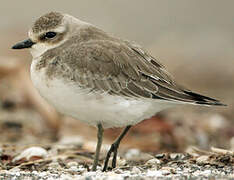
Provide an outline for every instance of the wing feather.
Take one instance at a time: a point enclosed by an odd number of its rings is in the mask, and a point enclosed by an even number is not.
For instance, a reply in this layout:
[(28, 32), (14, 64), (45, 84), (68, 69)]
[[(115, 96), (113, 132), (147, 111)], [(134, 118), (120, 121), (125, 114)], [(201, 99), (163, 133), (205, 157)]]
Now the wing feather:
[(65, 54), (61, 48), (62, 53), (60, 53), (56, 62), (65, 61), (59, 64), (66, 64), (70, 68), (65, 68), (61, 66), (61, 71), (66, 71), (69, 69), (70, 73), (65, 72), (71, 76), (70, 79), (77, 82), (77, 84), (93, 91), (115, 95), (122, 95), (128, 97), (158, 99), (170, 101), (176, 101), (203, 104), (211, 104), (215, 105), (219, 102), (184, 89), (181, 86), (177, 85), (171, 76), (159, 62), (148, 53), (136, 44), (113, 38), (105, 38), (103, 39), (90, 40), (80, 43), (74, 43), (69, 46), (64, 45), (62, 48), (68, 48)]
[[(174, 94), (177, 95), (182, 92), (175, 86), (174, 82), (169, 75), (165, 73), (162, 69), (162, 65), (158, 63), (152, 63), (152, 61), (156, 62), (152, 57), (148, 55), (142, 50), (137, 49), (133, 46), (129, 48), (129, 44), (122, 43), (118, 43), (111, 41), (100, 41), (92, 41), (87, 43), (83, 43), (78, 47), (77, 51), (82, 51), (85, 53), (81, 53), (78, 59), (82, 61), (82, 66), (78, 66), (78, 71), (84, 71), (83, 78), (78, 78), (82, 85), (86, 83), (87, 88), (91, 88), (92, 90), (104, 92), (112, 94), (117, 95), (121, 94), (130, 97), (138, 97), (150, 98), (157, 97), (161, 99), (172, 100), (178, 100), (178, 98), (174, 97)], [(91, 74), (93, 83), (92, 86), (84, 80), (87, 73)]]

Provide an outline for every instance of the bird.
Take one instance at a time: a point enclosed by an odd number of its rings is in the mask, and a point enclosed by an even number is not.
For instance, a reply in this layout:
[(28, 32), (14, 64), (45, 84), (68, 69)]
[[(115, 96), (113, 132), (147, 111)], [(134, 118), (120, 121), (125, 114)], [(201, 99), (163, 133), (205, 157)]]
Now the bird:
[[(33, 84), (43, 98), (53, 105), (58, 112), (72, 117), (97, 128), (97, 145), (92, 167), (93, 172), (97, 170), (103, 137), (103, 133), (105, 129), (110, 128), (125, 127), (123, 131), (110, 147), (104, 162), (103, 172), (116, 167), (118, 149), (121, 141), (132, 126), (144, 120), (152, 117), (158, 112), (168, 108), (186, 104), (212, 106), (225, 106), (220, 101), (194, 92), (176, 83), (173, 77), (167, 71), (164, 66), (147, 51), (137, 43), (122, 39), (104, 31), (96, 26), (78, 19), (70, 15), (58, 12), (50, 12), (43, 15), (37, 19), (29, 30), (28, 35), (29, 38), (14, 45), (11, 49), (21, 49), (28, 48), (32, 56), (32, 61), (30, 69), (30, 73)], [(110, 168), (108, 162), (113, 154), (111, 167)]]

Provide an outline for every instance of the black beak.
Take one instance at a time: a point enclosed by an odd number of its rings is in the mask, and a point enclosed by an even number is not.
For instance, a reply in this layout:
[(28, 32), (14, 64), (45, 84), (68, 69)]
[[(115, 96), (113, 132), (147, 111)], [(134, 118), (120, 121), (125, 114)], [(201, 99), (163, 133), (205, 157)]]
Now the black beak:
[(31, 48), (33, 44), (34, 46), (35, 43), (30, 39), (26, 39), (28, 40), (25, 40), (16, 44), (11, 48), (14, 49), (18, 49)]

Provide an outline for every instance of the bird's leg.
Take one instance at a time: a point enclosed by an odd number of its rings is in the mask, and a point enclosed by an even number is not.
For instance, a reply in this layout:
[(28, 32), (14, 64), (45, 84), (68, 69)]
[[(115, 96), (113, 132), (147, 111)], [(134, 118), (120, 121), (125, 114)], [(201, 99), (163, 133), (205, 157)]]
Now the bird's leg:
[(111, 154), (114, 153), (112, 163), (112, 168), (115, 168), (116, 167), (116, 163), (118, 148), (121, 141), (131, 127), (130, 125), (126, 127), (120, 135), (111, 146), (107, 154), (104, 165), (103, 170), (104, 171), (106, 171), (108, 167), (108, 164)]
[(100, 124), (97, 125), (98, 129), (97, 138), (98, 139), (96, 149), (96, 151), (93, 164), (92, 169), (92, 171), (96, 171), (99, 159), (99, 156), (101, 148), (103, 137), (103, 130), (104, 132), (102, 125)]

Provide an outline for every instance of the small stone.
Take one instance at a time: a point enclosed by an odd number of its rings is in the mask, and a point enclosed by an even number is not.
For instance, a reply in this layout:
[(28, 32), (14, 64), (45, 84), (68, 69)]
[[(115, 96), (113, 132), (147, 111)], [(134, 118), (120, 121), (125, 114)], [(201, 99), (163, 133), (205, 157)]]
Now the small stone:
[(165, 157), (165, 154), (159, 154), (155, 155), (156, 158), (160, 159)]
[(172, 160), (174, 160), (183, 159), (185, 156), (183, 154), (179, 153), (172, 153), (169, 155)]
[(162, 175), (169, 175), (170, 173), (170, 171), (166, 170), (162, 170), (161, 173), (162, 171)]
[(205, 155), (198, 157), (196, 160), (197, 163), (200, 164), (204, 164), (209, 162), (208, 159), (209, 161), (209, 156)]
[[(81, 173), (87, 172), (87, 168), (84, 168), (84, 166), (80, 166), (82, 165), (78, 166), (79, 172), (83, 172)], [(97, 168), (98, 170), (99, 165)]]
[(87, 177), (91, 176), (94, 176), (98, 173), (94, 171), (89, 171), (91, 172), (87, 172), (83, 175)]
[(13, 159), (13, 163), (14, 162), (25, 159), (28, 161), (34, 157), (37, 157), (37, 159), (39, 158), (43, 158), (47, 157), (48, 153), (47, 152), (44, 148), (40, 147), (31, 147), (26, 149)]
[(123, 170), (121, 169), (114, 169), (114, 173), (118, 174), (122, 174), (123, 172)]
[(191, 146), (189, 146), (185, 151), (185, 152), (194, 157), (198, 157), (199, 155), (196, 150), (198, 148)]
[(68, 162), (67, 165), (68, 168), (73, 167), (73, 166), (76, 167), (78, 166), (78, 163), (74, 161), (70, 161), (72, 162)]
[(210, 170), (204, 170), (206, 171), (202, 171), (201, 174), (205, 176), (209, 176), (210, 175), (212, 171)]
[(132, 173), (135, 174), (140, 174), (141, 173), (140, 169), (135, 166), (132, 168)]
[(35, 170), (31, 172), (33, 173), (32, 174), (36, 175), (40, 174)]
[(16, 176), (20, 176), (22, 174), (20, 172), (16, 172), (15, 175)]
[(171, 157), (169, 158), (173, 160), (178, 159), (179, 155), (176, 153), (172, 153), (168, 156)]
[(157, 171), (152, 170), (148, 170), (146, 174), (146, 176), (155, 177), (163, 176), (162, 175), (162, 171), (156, 170)]
[(41, 177), (45, 177), (47, 174), (47, 172), (43, 171), (45, 172), (42, 172), (38, 175)]
[(147, 165), (156, 165), (161, 164), (161, 161), (159, 159), (155, 158), (153, 159), (151, 159), (146, 162)]
[(72, 166), (68, 169), (71, 171), (72, 171), (76, 172), (80, 170), (76, 167), (78, 166)]
[(59, 169), (60, 168), (60, 164), (57, 162), (53, 162), (49, 164), (49, 169)]
[(170, 167), (163, 167), (160, 169), (165, 170), (166, 170), (170, 172), (171, 173), (176, 174), (176, 170), (174, 168)]
[(20, 168), (16, 167), (13, 168), (9, 170), (12, 172), (19, 172), (20, 170)]

